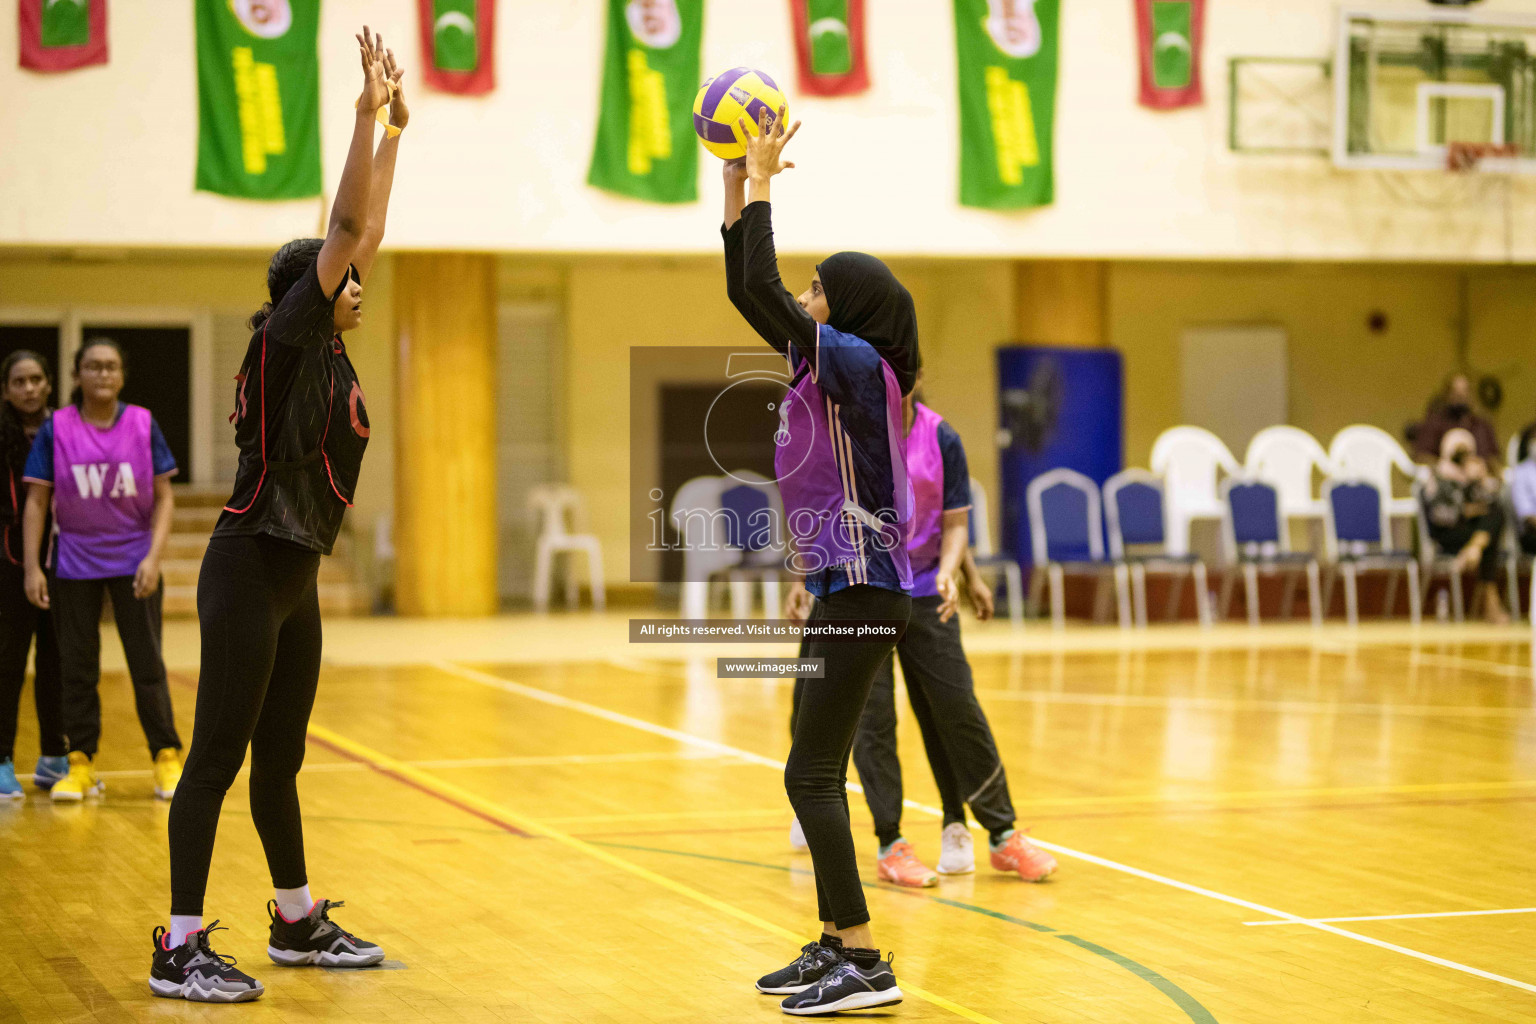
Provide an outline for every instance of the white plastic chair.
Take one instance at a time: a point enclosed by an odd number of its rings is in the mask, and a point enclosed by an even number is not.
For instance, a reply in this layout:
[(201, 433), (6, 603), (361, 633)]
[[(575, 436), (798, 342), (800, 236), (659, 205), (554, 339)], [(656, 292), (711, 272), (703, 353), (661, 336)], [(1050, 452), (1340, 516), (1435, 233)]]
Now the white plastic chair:
[(1218, 486), (1221, 472), (1233, 477), (1241, 473), (1241, 468), (1227, 446), (1213, 433), (1203, 428), (1191, 426), (1177, 426), (1164, 431), (1157, 439), (1151, 451), (1150, 468), (1164, 480), (1167, 523), (1167, 549), (1171, 555), (1180, 556), (1188, 554), (1190, 525), (1196, 519), (1222, 519), (1225, 513)]
[[(587, 526), (584, 503), (579, 492), (569, 485), (541, 485), (529, 491), (529, 507), (540, 516), (540, 531), (537, 543), (534, 576), (534, 602), (536, 610), (543, 612), (548, 610), (554, 555), (562, 553), (586, 553), (588, 561), (594, 610), (600, 611), (605, 608), (605, 591), (600, 541), (595, 534), (582, 532)], [(578, 585), (574, 571), (566, 574), (566, 605), (574, 608), (579, 598)]]
[(1418, 517), (1418, 503), (1414, 497), (1393, 498), (1393, 469), (1411, 478), (1417, 477), (1418, 467), (1399, 442), (1389, 433), (1376, 426), (1359, 424), (1343, 428), (1333, 437), (1327, 453), (1337, 476), (1373, 483), (1382, 494), (1389, 517)]
[(1024, 596), (1021, 571), (1017, 561), (1010, 556), (998, 554), (992, 537), (988, 497), (984, 488), (976, 478), (970, 477), (969, 482), (971, 505), (970, 511), (973, 557), (979, 569), (995, 569), (1001, 572), (1007, 587), (1010, 622), (1014, 629), (1022, 628)]
[(1314, 469), (1321, 470), (1325, 477), (1337, 475), (1330, 458), (1319, 442), (1307, 431), (1288, 425), (1278, 425), (1259, 430), (1246, 449), (1244, 464), (1246, 475), (1271, 483), (1279, 491), (1282, 513), (1288, 517), (1301, 518), (1323, 518), (1326, 513), (1324, 500), (1314, 496)]

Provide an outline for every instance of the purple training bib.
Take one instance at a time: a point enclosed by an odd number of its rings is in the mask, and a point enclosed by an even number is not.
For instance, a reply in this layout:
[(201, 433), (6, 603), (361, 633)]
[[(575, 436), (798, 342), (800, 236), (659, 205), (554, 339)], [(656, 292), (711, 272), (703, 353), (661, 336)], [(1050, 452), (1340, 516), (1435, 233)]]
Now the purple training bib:
[(54, 507), (59, 539), (56, 573), (63, 579), (95, 579), (132, 576), (151, 547), (154, 502), (154, 481), (151, 438), (151, 415), (147, 409), (127, 404), (115, 424), (105, 431), (84, 421), (78, 408), (70, 404), (53, 415), (54, 475)]
[(937, 413), (920, 403), (914, 403), (913, 425), (906, 438), (907, 464), (915, 498), (914, 518), (907, 545), (913, 572), (913, 597), (937, 596), (936, 579), (941, 555), (943, 527), (944, 466), (938, 439), (938, 425), (944, 421)]

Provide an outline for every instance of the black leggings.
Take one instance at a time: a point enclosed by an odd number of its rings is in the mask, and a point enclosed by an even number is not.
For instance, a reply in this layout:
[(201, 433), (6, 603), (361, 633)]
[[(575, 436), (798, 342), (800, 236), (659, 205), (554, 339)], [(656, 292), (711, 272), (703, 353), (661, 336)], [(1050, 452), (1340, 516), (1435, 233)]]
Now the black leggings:
[[(792, 746), (785, 768), (786, 791), (807, 839), (815, 871), (819, 919), (843, 930), (869, 922), (850, 824), (846, 787), (848, 762), (856, 730), (876, 672), (894, 648), (894, 642), (831, 642), (817, 639), (808, 645), (807, 656), (824, 659), (825, 677), (803, 681)], [(862, 584), (843, 589), (816, 603), (810, 622), (841, 620), (908, 620), (912, 601), (906, 594)]]
[(908, 628), (892, 659), (887, 659), (877, 674), (856, 735), (852, 754), (880, 842), (885, 846), (900, 837), (903, 796), (901, 768), (897, 753), (894, 660), (899, 657), (909, 698), (942, 801), (945, 824), (965, 821), (965, 804), (969, 804), (979, 823), (994, 835), (1013, 827), (1015, 818), (1005, 772), (986, 716), (975, 696), (972, 673), (961, 644), (958, 614), (939, 622), (940, 597), (914, 597)]
[(45, 756), (62, 756), (69, 751), (63, 721), (61, 679), (58, 647), (55, 639), (51, 614), (32, 605), (24, 593), (24, 570), (0, 555), (0, 761), (13, 757), (20, 698), (24, 685), (29, 654), (36, 636), (34, 699), (39, 728), (40, 753)]
[(318, 683), (322, 640), (317, 585), (320, 554), (266, 536), (213, 538), (203, 562), (197, 596), (201, 632), (202, 658), (192, 745), (169, 815), (172, 915), (200, 915), (222, 802), (251, 748), (250, 808), (276, 888), (297, 888), (307, 884), (296, 777), (304, 759), (306, 731)]

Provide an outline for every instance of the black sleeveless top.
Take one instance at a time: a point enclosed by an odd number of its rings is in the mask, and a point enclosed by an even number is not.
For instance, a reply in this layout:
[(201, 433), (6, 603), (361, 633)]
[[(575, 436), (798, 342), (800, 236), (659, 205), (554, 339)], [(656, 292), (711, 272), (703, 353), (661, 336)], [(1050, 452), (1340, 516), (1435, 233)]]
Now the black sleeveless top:
[(351, 506), (369, 433), (364, 396), (341, 338), (333, 334), (334, 302), (346, 280), (328, 297), (323, 291), (313, 265), (288, 292), (250, 342), (237, 382), (234, 422), (240, 454), (234, 490), (213, 532), (214, 537), (266, 534), (327, 555), (332, 551), (345, 509)]

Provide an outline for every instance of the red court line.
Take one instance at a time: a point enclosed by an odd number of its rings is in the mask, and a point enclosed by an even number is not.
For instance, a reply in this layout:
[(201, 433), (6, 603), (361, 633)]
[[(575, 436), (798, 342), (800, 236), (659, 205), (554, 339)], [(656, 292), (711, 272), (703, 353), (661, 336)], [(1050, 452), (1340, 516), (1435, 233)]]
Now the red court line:
[[(501, 830), (522, 838), (539, 838), (510, 824), (484, 813), (445, 794), (437, 792), (391, 770), (379, 766), (332, 744), (311, 733), (307, 733), (306, 740), (341, 756), (348, 761), (363, 764), (371, 770), (410, 787), (497, 827)], [(177, 672), (167, 672), (169, 679), (189, 688), (196, 689), (196, 682)]]
[(524, 838), (536, 838), (529, 833), (445, 794), (422, 785), (414, 780), (355, 755), (311, 733), (306, 736), (308, 741), (340, 755), (350, 761), (363, 764), (378, 773), (456, 808), (511, 834)]

